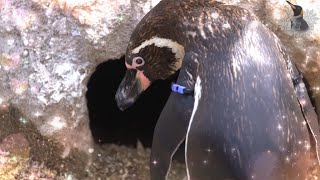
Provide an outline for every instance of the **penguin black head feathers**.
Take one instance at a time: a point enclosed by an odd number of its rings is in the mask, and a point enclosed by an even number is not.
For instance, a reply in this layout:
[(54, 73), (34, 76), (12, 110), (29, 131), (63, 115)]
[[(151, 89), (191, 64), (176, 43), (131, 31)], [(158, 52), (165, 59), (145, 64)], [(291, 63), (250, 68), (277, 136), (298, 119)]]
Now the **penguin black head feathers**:
[[(126, 53), (126, 58), (125, 63), (128, 70), (124, 79), (120, 85), (116, 95), (117, 104), (121, 110), (125, 109), (133, 104), (140, 94), (149, 87), (152, 82), (159, 79), (166, 79), (168, 78), (180, 69), (185, 52), (183, 44), (179, 39), (179, 33), (174, 32), (171, 28), (175, 28), (176, 25), (175, 20), (169, 21), (164, 19), (165, 16), (167, 19), (170, 13), (165, 14), (166, 10), (162, 11), (158, 11), (147, 14), (140, 22), (135, 29), (131, 37)], [(148, 18), (151, 16), (156, 18)]]
[[(184, 46), (173, 40), (156, 36), (154, 36), (148, 39), (137, 45), (134, 41), (130, 41), (133, 43), (129, 43), (127, 50), (125, 63), (128, 70), (124, 79), (120, 85), (116, 96), (117, 102), (120, 109), (124, 109), (131, 106), (142, 92), (147, 89), (152, 82), (159, 79), (167, 79), (177, 71), (180, 69), (183, 57), (184, 57)], [(125, 103), (121, 103), (124, 98), (130, 100)]]
[(292, 4), (291, 2), (287, 1), (286, 1), (291, 7), (294, 13), (294, 16), (303, 16), (303, 10), (301, 6)]
[[(167, 79), (181, 68), (182, 62), (184, 58), (187, 47), (186, 32), (195, 33), (199, 32), (199, 27), (193, 24), (201, 24), (202, 16), (208, 7), (212, 7), (214, 8), (223, 4), (213, 0), (183, 0), (165, 0), (159, 2), (158, 5), (145, 15), (143, 19), (138, 23), (131, 36), (127, 49), (125, 63), (128, 70), (116, 93), (116, 100), (119, 108), (123, 110), (131, 106), (142, 92), (147, 89), (151, 83), (159, 79)], [(209, 15), (210, 17), (215, 15)]]
[(151, 39), (147, 39), (139, 45), (133, 48), (129, 45), (126, 55), (126, 65), (129, 70), (135, 69), (143, 75), (150, 83), (156, 80), (161, 79), (167, 79), (173, 74), (181, 67), (181, 63), (184, 56), (184, 46), (175, 41), (171, 39), (163, 38), (154, 35)]

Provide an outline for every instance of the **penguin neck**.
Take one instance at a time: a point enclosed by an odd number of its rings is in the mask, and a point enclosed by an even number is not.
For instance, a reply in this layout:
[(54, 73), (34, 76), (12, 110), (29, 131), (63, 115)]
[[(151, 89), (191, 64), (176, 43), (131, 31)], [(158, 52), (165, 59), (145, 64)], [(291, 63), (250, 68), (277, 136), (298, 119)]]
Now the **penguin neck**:
[(182, 65), (180, 69), (179, 75), (177, 81), (178, 84), (184, 86), (189, 89), (193, 89), (195, 85), (195, 82), (198, 72), (199, 63), (195, 56), (196, 55), (192, 52), (187, 52), (185, 55), (185, 57), (183, 59)]
[(303, 19), (303, 15), (301, 13), (300, 15), (294, 16), (293, 15), (293, 19)]

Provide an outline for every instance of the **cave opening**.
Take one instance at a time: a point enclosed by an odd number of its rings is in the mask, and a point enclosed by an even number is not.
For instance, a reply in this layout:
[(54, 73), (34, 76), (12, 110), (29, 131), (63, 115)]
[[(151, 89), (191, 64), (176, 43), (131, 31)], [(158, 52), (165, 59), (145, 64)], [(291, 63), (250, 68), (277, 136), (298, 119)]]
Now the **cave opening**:
[(171, 92), (170, 86), (172, 81), (176, 79), (177, 75), (167, 80), (160, 80), (155, 82), (141, 95), (133, 106), (124, 111), (119, 110), (116, 104), (115, 98), (115, 94), (120, 83), (125, 74), (126, 68), (124, 64), (124, 56), (116, 60), (109, 60), (97, 66), (95, 71), (91, 76), (87, 85), (88, 89), (86, 94), (88, 111), (89, 111), (90, 127), (95, 143), (102, 144), (109, 143), (134, 147), (136, 146), (138, 140), (142, 143), (144, 147), (151, 147), (154, 128), (158, 118)]

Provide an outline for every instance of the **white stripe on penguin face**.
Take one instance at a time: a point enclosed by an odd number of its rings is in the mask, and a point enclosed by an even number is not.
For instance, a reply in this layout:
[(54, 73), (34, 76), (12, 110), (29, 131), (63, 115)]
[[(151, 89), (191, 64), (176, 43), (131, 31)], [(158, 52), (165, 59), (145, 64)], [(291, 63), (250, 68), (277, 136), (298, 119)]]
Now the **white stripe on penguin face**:
[(141, 43), (138, 47), (134, 48), (131, 52), (132, 54), (136, 54), (140, 52), (140, 50), (141, 50), (150, 45), (154, 45), (157, 47), (166, 47), (170, 49), (171, 49), (172, 53), (174, 53), (176, 61), (176, 63), (173, 68), (175, 70), (181, 69), (180, 68), (182, 64), (182, 61), (184, 57), (185, 53), (184, 46), (183, 46), (177, 42), (170, 39), (162, 38), (154, 36), (154, 37)]
[(190, 180), (189, 167), (188, 168), (187, 155), (187, 150), (189, 143), (188, 145), (188, 141), (189, 133), (191, 128), (195, 113), (196, 113), (198, 107), (199, 101), (201, 97), (202, 92), (201, 80), (199, 76), (197, 76), (195, 87), (195, 93), (194, 97), (195, 97), (193, 110), (192, 113), (189, 123), (189, 124), (186, 136), (185, 149), (185, 155), (186, 167), (188, 180)]

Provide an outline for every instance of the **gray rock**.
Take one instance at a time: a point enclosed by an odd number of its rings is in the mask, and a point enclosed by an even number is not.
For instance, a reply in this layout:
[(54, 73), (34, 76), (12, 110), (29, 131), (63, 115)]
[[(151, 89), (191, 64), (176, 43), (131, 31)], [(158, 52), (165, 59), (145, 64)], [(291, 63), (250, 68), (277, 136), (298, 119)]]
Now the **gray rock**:
[(65, 147), (65, 157), (72, 148), (77, 148), (85, 152), (92, 148), (92, 138), (89, 130), (85, 96), (87, 82), (95, 67), (100, 63), (109, 59), (119, 58), (125, 53), (126, 45), (133, 28), (143, 16), (157, 2), (145, 1), (114, 0), (98, 1), (40, 1), (28, 1), (9, 0), (0, 2), (0, 41), (5, 43), (0, 43), (0, 76), (1, 80), (0, 89), (0, 99), (1, 105), (11, 104), (19, 108), (36, 126), (39, 131), (45, 136), (54, 138)]

